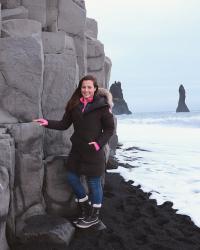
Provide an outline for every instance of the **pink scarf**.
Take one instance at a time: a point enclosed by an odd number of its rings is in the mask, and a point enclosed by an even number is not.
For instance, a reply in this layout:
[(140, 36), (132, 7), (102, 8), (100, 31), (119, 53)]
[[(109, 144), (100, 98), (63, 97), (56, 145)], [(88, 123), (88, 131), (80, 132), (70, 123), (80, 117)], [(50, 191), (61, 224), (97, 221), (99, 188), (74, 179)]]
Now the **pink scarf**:
[(86, 99), (83, 97), (81, 97), (80, 100), (80, 102), (82, 102), (84, 106), (82, 110), (83, 113), (85, 109), (85, 108), (88, 103), (93, 101), (93, 97), (90, 97)]

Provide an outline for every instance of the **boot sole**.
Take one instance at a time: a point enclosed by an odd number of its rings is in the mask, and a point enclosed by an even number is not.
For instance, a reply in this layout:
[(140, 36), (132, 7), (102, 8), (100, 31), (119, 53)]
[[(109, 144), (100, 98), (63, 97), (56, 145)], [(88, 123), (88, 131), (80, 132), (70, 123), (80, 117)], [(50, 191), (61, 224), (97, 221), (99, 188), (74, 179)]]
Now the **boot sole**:
[(89, 222), (87, 226), (87, 224), (83, 225), (81, 225), (77, 223), (76, 226), (80, 228), (88, 228), (99, 223), (101, 221), (98, 221), (100, 220), (95, 221), (89, 224)]
[(73, 224), (77, 224), (79, 221), (84, 219), (84, 216), (83, 218), (79, 218), (75, 220), (72, 221)]

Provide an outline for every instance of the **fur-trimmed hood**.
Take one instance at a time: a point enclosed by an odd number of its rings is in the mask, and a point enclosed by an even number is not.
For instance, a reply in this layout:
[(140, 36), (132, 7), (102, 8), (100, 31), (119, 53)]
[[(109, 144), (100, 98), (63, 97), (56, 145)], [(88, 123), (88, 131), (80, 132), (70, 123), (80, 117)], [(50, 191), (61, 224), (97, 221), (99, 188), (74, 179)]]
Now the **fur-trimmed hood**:
[(109, 90), (108, 90), (104, 88), (98, 88), (97, 94), (96, 95), (102, 96), (106, 98), (107, 102), (111, 109), (112, 109), (113, 105), (114, 107), (112, 95)]

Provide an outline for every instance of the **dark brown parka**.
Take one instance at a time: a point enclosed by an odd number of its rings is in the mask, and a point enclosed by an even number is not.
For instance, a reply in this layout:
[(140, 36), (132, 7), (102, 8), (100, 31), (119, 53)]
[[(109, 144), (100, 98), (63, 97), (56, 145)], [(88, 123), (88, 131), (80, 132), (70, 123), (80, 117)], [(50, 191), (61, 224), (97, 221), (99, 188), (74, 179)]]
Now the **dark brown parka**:
[[(81, 175), (82, 174), (88, 176), (100, 176), (104, 173), (106, 161), (105, 157), (105, 153), (103, 148), (113, 134), (114, 130), (114, 121), (113, 116), (111, 112), (112, 101), (112, 97), (110, 93), (105, 89), (99, 88), (97, 93), (94, 97), (92, 102), (87, 104), (84, 112), (82, 112), (83, 104), (81, 103), (71, 111), (69, 113), (65, 113), (61, 121), (48, 120), (48, 124), (47, 128), (59, 130), (64, 130), (69, 128), (73, 123), (74, 132), (70, 139), (72, 143), (72, 148), (69, 155), (67, 163), (67, 169)], [(93, 141), (98, 143), (100, 150), (96, 151), (93, 145), (89, 145), (88, 143)]]

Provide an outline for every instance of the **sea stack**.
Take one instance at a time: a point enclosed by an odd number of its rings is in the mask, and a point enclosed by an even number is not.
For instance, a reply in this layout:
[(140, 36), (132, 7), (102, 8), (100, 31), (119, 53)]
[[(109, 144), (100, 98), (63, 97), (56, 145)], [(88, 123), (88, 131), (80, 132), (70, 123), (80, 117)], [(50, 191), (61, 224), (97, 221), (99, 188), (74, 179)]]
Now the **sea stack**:
[(176, 112), (190, 112), (185, 102), (185, 98), (186, 98), (185, 94), (185, 90), (183, 85), (180, 85), (179, 90), (179, 99), (178, 106), (176, 110)]
[(112, 93), (114, 105), (113, 108), (113, 114), (117, 115), (126, 114), (132, 114), (132, 113), (129, 109), (126, 102), (125, 101), (123, 97), (122, 89), (121, 86), (121, 82), (118, 81), (117, 83), (116, 81), (111, 85), (110, 90), (111, 94)]

